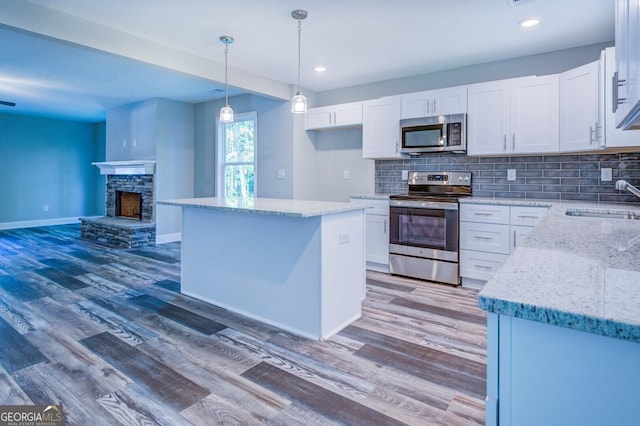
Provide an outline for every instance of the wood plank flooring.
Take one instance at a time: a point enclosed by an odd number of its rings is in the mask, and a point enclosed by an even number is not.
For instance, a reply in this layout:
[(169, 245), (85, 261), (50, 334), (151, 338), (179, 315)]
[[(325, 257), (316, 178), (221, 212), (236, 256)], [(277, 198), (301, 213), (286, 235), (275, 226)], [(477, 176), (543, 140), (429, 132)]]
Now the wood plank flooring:
[(486, 315), (478, 308), (476, 291), (369, 272), (362, 317), (332, 338), (321, 342), (311, 341), (180, 294), (180, 243), (126, 250), (106, 247), (80, 239), (79, 224), (0, 231), (0, 405), (61, 404), (69, 425), (311, 425), (483, 425), (486, 365)]

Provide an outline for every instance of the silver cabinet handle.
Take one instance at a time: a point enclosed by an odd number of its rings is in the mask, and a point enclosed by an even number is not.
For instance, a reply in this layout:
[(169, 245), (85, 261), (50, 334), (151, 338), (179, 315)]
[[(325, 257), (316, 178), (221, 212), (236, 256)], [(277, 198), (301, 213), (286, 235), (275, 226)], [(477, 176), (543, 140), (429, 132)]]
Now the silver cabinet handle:
[(426, 107), (427, 111), (427, 115), (429, 115), (431, 112), (431, 101), (429, 100), (427, 100)]
[(474, 265), (474, 267), (478, 269), (489, 270), (493, 269), (492, 267), (484, 265)]
[(592, 145), (594, 141), (594, 131), (593, 126), (590, 126), (589, 129), (589, 141), (590, 145)]
[(331, 112), (327, 113), (329, 114), (329, 125), (332, 125), (332, 114)]
[(508, 135), (504, 134), (503, 143), (504, 141), (504, 149), (503, 149), (506, 153), (507, 147), (507, 136)]
[(387, 232), (387, 219), (385, 219), (384, 222), (384, 232), (382, 233), (386, 234)]
[(516, 238), (517, 240), (517, 234), (515, 229), (513, 232), (513, 248), (515, 249), (517, 247), (517, 243)]
[(485, 217), (492, 216), (492, 213), (476, 212), (474, 212), (474, 215), (477, 216), (481, 216)]
[(515, 134), (512, 134), (512, 151), (515, 151)]
[(436, 113), (437, 108), (436, 107), (436, 100), (434, 97), (433, 102), (433, 113)]
[(476, 236), (473, 237), (476, 239), (485, 241), (489, 241), (493, 239), (492, 237)]
[(518, 218), (525, 219), (539, 219), (540, 217), (541, 216), (529, 215), (518, 215)]

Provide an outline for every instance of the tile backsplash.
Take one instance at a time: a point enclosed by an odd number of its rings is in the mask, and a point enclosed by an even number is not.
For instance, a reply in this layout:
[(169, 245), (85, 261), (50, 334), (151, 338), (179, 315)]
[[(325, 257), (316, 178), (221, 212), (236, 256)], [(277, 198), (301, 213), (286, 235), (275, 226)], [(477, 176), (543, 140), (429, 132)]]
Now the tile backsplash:
[[(524, 156), (502, 157), (471, 157), (460, 154), (432, 154), (398, 160), (375, 160), (375, 190), (377, 194), (407, 193), (408, 189), (407, 182), (402, 180), (402, 171), (472, 171), (473, 195), (488, 197), (594, 201), (619, 203), (628, 202), (640, 202), (638, 198), (627, 192), (622, 192), (615, 189), (615, 180), (624, 179), (635, 186), (640, 186), (640, 152), (632, 153), (614, 153)], [(601, 181), (601, 168), (612, 168), (613, 181)], [(516, 181), (507, 181), (507, 169), (516, 169)]]

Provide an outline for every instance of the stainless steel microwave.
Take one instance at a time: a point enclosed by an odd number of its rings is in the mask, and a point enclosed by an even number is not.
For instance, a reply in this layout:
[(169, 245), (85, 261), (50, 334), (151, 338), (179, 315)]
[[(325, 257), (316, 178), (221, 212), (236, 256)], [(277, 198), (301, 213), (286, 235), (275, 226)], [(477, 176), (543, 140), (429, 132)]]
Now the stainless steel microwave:
[(400, 121), (401, 134), (401, 153), (416, 155), (423, 153), (433, 153), (450, 151), (462, 153), (466, 153), (466, 114), (453, 114), (436, 116), (406, 119)]

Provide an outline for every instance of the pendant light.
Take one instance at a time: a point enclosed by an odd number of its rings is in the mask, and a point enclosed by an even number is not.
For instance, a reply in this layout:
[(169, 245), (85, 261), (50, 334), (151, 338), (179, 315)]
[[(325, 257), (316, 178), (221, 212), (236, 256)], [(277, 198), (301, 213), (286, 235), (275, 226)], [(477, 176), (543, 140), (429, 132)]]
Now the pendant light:
[(295, 10), (291, 12), (292, 17), (298, 21), (298, 90), (295, 96), (293, 96), (291, 103), (291, 113), (307, 113), (307, 101), (306, 97), (302, 94), (301, 85), (301, 21), (307, 17), (307, 11), (303, 10)]
[(228, 101), (228, 66), (227, 62), (228, 50), (228, 45), (234, 42), (233, 37), (229, 36), (220, 36), (220, 41), (225, 44), (225, 105), (220, 110), (219, 121), (225, 123), (233, 122), (234, 118), (234, 114), (233, 109), (229, 106)]

